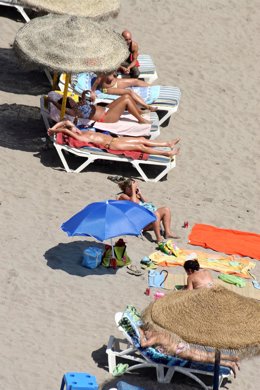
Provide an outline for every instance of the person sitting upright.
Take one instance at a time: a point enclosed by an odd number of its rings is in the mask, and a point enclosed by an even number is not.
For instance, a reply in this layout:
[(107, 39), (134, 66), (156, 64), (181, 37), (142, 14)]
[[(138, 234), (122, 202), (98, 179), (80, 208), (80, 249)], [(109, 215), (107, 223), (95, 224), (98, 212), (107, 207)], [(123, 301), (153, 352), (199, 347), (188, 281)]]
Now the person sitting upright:
[[(154, 213), (156, 217), (156, 221), (149, 225), (145, 227), (144, 231), (147, 230), (153, 230), (155, 234), (157, 243), (161, 242), (163, 239), (160, 229), (161, 221), (164, 228), (165, 239), (172, 238), (179, 238), (171, 230), (171, 210), (165, 206), (157, 208), (151, 203), (146, 200), (143, 195), (136, 181), (132, 179), (128, 179), (118, 183), (118, 184), (123, 193), (119, 195), (118, 200), (129, 200), (138, 204), (146, 208)], [(175, 145), (180, 141), (177, 139), (172, 141)]]
[(128, 47), (129, 51), (129, 57), (123, 62), (118, 70), (120, 72), (124, 74), (124, 75), (128, 75), (131, 78), (138, 78), (140, 74), (140, 72), (138, 68), (139, 64), (137, 59), (138, 55), (138, 44), (132, 40), (132, 33), (127, 30), (122, 31), (122, 35)]
[(200, 269), (200, 265), (198, 261), (199, 260), (194, 259), (193, 260), (189, 260), (185, 261), (184, 266), (184, 268), (188, 276), (187, 281), (187, 289), (189, 290), (201, 288), (210, 288), (214, 286), (214, 282), (212, 277), (209, 271), (205, 269)]

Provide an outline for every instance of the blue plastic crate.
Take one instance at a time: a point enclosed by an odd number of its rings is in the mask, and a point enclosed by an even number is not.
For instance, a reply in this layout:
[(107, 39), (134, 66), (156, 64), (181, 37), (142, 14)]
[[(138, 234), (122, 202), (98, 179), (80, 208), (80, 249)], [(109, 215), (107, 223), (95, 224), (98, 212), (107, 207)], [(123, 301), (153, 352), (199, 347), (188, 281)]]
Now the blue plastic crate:
[(96, 377), (87, 373), (83, 373), (69, 372), (64, 375), (62, 381), (60, 390), (64, 390), (64, 386), (67, 390), (98, 390), (98, 385), (96, 381)]

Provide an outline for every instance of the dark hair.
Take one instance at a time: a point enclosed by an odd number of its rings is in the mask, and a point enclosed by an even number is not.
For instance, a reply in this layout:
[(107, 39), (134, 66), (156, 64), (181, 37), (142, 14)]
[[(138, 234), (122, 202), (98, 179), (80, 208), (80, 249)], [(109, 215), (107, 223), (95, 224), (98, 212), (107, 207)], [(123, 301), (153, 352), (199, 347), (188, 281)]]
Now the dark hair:
[[(69, 96), (66, 101), (66, 108), (72, 108)], [(57, 101), (61, 106), (62, 104), (63, 98), (61, 98)]]
[(184, 266), (185, 271), (191, 270), (192, 272), (197, 271), (200, 269), (200, 265), (198, 261), (199, 260), (193, 259), (195, 260), (189, 260), (185, 261)]

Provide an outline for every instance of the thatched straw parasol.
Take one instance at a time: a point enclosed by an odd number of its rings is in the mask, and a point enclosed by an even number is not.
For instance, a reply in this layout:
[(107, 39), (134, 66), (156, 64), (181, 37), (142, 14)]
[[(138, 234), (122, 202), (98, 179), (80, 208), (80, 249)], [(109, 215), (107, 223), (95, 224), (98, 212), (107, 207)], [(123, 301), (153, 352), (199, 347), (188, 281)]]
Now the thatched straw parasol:
[(150, 304), (144, 311), (141, 318), (150, 330), (167, 334), (172, 341), (177, 343), (183, 341), (190, 344), (194, 350), (195, 347), (199, 349), (206, 348), (219, 349), (222, 353), (233, 355), (235, 354), (241, 358), (252, 355), (256, 355), (260, 353), (260, 303), (255, 300), (241, 296), (221, 286), (217, 286), (213, 288), (206, 288), (189, 291), (172, 292), (165, 297)]
[(30, 21), (21, 28), (16, 35), (14, 43), (14, 48), (23, 63), (27, 63), (50, 69), (59, 72), (72, 72), (76, 73), (92, 71), (108, 72), (117, 69), (128, 54), (127, 47), (123, 38), (111, 29), (101, 25), (89, 19), (74, 16), (50, 14)]
[[(120, 65), (127, 57), (129, 53), (125, 42), (121, 35), (108, 28), (97, 23), (90, 19), (74, 16), (49, 14), (49, 15), (38, 18), (32, 20), (21, 28), (16, 35), (13, 48), (24, 65), (32, 65), (49, 69), (59, 73), (66, 72), (67, 74), (64, 93), (64, 102), (66, 99), (67, 91), (70, 73), (92, 72), (109, 72), (117, 69)], [(61, 116), (63, 118), (66, 103), (63, 102)]]
[(21, 0), (20, 3), (28, 7), (33, 8), (40, 11), (44, 11), (57, 14), (65, 14), (85, 17), (89, 17), (93, 19), (100, 20), (100, 19), (104, 20), (111, 16), (114, 17), (118, 14), (120, 7), (120, 0), (79, 0), (75, 1), (67, 0)]

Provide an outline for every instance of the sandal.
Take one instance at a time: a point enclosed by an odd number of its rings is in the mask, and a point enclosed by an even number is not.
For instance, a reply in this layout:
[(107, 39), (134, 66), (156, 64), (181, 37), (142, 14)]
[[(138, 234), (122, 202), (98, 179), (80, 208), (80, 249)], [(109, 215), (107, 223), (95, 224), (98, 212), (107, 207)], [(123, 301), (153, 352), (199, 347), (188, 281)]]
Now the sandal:
[(129, 364), (125, 364), (119, 363), (114, 369), (112, 373), (113, 376), (120, 376), (124, 374), (127, 370), (129, 368)]
[(130, 264), (132, 265), (127, 266), (127, 273), (137, 276), (140, 276), (144, 273), (136, 267), (137, 266)]

